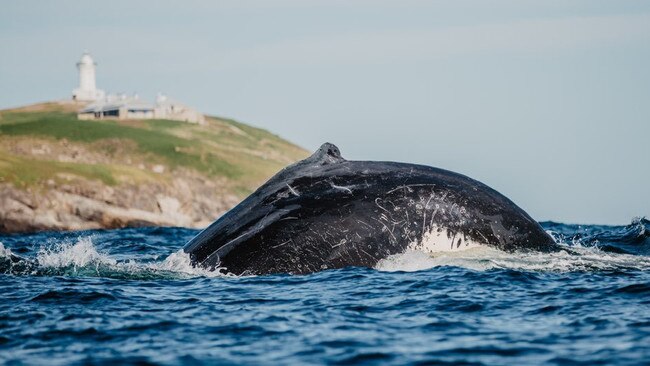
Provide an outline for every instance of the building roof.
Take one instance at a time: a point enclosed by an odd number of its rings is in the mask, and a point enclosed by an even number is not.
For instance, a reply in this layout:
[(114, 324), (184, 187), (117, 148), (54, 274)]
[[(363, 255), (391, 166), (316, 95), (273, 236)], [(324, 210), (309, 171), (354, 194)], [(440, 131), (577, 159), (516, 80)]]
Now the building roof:
[(117, 109), (124, 108), (131, 110), (153, 110), (155, 106), (145, 101), (140, 99), (137, 95), (129, 97), (125, 95), (110, 95), (103, 99), (92, 103), (83, 108), (79, 113), (92, 113)]

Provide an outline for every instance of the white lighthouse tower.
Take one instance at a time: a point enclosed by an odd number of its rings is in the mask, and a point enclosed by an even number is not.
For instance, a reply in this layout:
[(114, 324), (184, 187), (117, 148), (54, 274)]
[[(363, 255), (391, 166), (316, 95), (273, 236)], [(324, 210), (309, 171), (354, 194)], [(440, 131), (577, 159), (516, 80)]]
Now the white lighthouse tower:
[(85, 51), (77, 65), (79, 72), (79, 87), (73, 90), (72, 98), (76, 101), (95, 101), (104, 97), (104, 92), (96, 88), (95, 68), (96, 64), (89, 53)]

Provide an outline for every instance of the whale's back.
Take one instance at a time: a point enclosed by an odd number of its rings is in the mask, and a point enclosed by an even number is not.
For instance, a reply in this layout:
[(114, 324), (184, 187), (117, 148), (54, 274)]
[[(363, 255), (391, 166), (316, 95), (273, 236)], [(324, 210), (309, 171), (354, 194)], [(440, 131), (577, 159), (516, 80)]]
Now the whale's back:
[(195, 237), (183, 249), (191, 255), (194, 263), (208, 268), (223, 267), (234, 273), (307, 273), (329, 268), (352, 266), (374, 266), (379, 260), (425, 241), (437, 240), (459, 248), (479, 243), (508, 251), (519, 250), (554, 250), (555, 243), (530, 216), (500, 193), (475, 180), (450, 171), (419, 165), (388, 162), (346, 161), (335, 146), (327, 143), (312, 156), (281, 171), (250, 196)]

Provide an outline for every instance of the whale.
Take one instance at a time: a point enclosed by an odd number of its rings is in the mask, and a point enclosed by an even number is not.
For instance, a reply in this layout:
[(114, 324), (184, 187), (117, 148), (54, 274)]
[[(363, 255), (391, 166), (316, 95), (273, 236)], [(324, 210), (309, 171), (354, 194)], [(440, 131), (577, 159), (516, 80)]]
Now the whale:
[(423, 165), (392, 162), (345, 160), (335, 145), (326, 142), (310, 157), (284, 168), (241, 202), (191, 239), (183, 248), (193, 266), (236, 275), (301, 274), (353, 266), (374, 267), (383, 259), (414, 249), (428, 253), (464, 250), (484, 246), (508, 252), (521, 251), (551, 252), (561, 250), (551, 236), (523, 210), (499, 192), (476, 180), (454, 172)]

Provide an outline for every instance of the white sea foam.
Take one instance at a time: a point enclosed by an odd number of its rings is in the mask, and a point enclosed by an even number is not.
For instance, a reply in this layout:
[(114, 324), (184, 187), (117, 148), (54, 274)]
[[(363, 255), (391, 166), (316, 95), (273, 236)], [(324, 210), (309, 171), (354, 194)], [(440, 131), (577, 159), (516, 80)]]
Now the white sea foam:
[(388, 257), (380, 261), (374, 268), (383, 271), (418, 271), (440, 266), (458, 266), (478, 270), (484, 270), (492, 267), (483, 259), (492, 255), (495, 250), (487, 247), (475, 247), (470, 249), (459, 251), (432, 252), (415, 249), (408, 249), (406, 252)]
[(215, 277), (226, 276), (219, 269), (212, 271), (207, 270), (203, 268), (192, 266), (189, 254), (181, 249), (171, 254), (161, 262), (151, 264), (149, 268), (156, 270), (165, 271), (188, 275), (194, 277)]
[(602, 252), (599, 248), (589, 247), (571, 246), (570, 252), (562, 251), (551, 253), (508, 253), (488, 247), (479, 247), (457, 252), (430, 253), (416, 250), (410, 250), (402, 254), (392, 256), (379, 262), (375, 268), (384, 271), (415, 271), (427, 269), (439, 266), (456, 266), (476, 270), (486, 270), (499, 268), (529, 271), (542, 271), (559, 272), (605, 270), (628, 269), (638, 269), (645, 270), (650, 269), (650, 257)]

